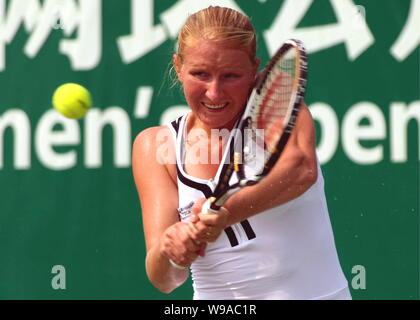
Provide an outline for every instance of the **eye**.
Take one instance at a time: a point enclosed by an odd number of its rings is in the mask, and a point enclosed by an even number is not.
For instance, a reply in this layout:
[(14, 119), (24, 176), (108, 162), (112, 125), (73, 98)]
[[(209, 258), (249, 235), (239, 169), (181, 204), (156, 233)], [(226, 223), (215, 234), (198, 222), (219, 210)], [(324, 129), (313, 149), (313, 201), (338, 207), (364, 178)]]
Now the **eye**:
[(200, 71), (196, 71), (191, 73), (193, 74), (192, 75), (197, 78), (203, 79), (208, 77), (208, 74), (206, 72)]
[(229, 79), (235, 79), (240, 77), (240, 75), (236, 73), (228, 73), (224, 75), (224, 78)]

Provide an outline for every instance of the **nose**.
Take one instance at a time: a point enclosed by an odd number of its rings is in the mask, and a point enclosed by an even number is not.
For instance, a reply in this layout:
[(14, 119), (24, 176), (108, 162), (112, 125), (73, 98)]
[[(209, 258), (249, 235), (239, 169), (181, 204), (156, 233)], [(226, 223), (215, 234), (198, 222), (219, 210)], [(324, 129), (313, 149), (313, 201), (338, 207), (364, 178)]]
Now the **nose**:
[(206, 97), (213, 102), (217, 103), (222, 98), (223, 92), (221, 81), (218, 79), (213, 79), (210, 83), (209, 81), (206, 92)]

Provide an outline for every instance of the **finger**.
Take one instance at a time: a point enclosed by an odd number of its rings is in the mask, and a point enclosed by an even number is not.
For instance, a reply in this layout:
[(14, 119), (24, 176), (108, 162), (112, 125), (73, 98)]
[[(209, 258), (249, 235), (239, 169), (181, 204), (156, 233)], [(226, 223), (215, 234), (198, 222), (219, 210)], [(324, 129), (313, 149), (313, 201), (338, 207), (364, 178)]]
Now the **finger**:
[(185, 244), (185, 247), (188, 252), (197, 253), (199, 251), (202, 240), (203, 239), (199, 239), (195, 240), (191, 239)]
[(194, 214), (199, 215), (197, 214), (201, 213), (202, 207), (206, 200), (205, 198), (199, 198), (194, 204), (191, 210), (191, 213)]
[(205, 250), (207, 246), (207, 244), (208, 243), (204, 242), (200, 245), (200, 248), (198, 252), (198, 255), (202, 257), (206, 256), (205, 255)]
[(211, 226), (212, 227), (222, 229), (226, 228), (227, 218), (227, 217), (210, 214), (212, 215), (208, 215), (204, 214), (202, 215), (204, 216), (200, 217), (200, 221), (201, 225), (200, 226), (200, 230), (202, 230), (202, 227), (203, 225), (207, 227), (205, 231), (207, 232), (208, 231), (207, 228)]
[(197, 252), (199, 248), (199, 243), (197, 243), (198, 238), (197, 233), (195, 230), (194, 224), (186, 222), (182, 222), (178, 224), (174, 234), (172, 234), (165, 242), (167, 246), (172, 248), (180, 255), (184, 254), (188, 251), (193, 252)]
[(184, 232), (185, 232), (185, 239), (181, 240), (181, 244), (187, 251), (191, 252), (196, 253), (199, 251), (201, 243), (203, 240), (202, 232), (199, 232), (195, 231), (195, 228), (193, 224), (189, 224), (188, 223), (187, 228)]
[(206, 225), (215, 225), (220, 219), (218, 214), (212, 213), (200, 213), (198, 216), (201, 222)]
[(200, 221), (207, 225), (212, 225), (221, 227), (226, 226), (227, 218), (228, 220), (229, 213), (227, 210), (222, 207), (217, 213), (210, 213), (206, 214), (202, 213), (198, 215)]
[(197, 250), (193, 252), (185, 249), (186, 248), (178, 248), (177, 250), (173, 250), (170, 256), (170, 260), (171, 260), (176, 264), (180, 266), (187, 267), (189, 267), (195, 260), (198, 256), (198, 252), (200, 247), (197, 247)]
[(202, 221), (197, 221), (199, 222), (192, 224), (194, 223), (189, 224), (188, 229), (188, 233), (191, 239), (195, 240), (196, 241), (203, 240), (203, 238), (208, 230), (209, 225), (204, 224)]
[(199, 218), (197, 214), (191, 214), (188, 220), (188, 222), (195, 223), (199, 221)]
[(185, 269), (189, 266), (183, 265), (183, 264), (180, 258), (180, 256), (176, 248), (169, 248), (166, 252), (169, 262), (172, 266), (178, 269)]
[(183, 261), (187, 264), (189, 264), (193, 262), (198, 256), (198, 253), (197, 255), (198, 249), (197, 251), (197, 252), (192, 252), (189, 251), (182, 256)]
[(201, 233), (199, 229), (198, 228), (197, 224), (195, 224), (191, 222), (190, 221), (187, 225), (187, 229), (186, 231), (188, 234), (189, 238), (190, 238), (195, 241), (199, 240), (200, 236), (201, 238)]
[(206, 242), (210, 243), (213, 242), (217, 241), (217, 240), (219, 237), (221, 233), (220, 231), (216, 231), (218, 232), (213, 232), (208, 234), (207, 236), (206, 234)]
[(184, 257), (176, 248), (172, 248), (168, 255), (169, 261), (170, 264), (177, 269), (188, 269), (189, 265)]
[(172, 260), (172, 266), (177, 265), (183, 268), (189, 267), (194, 260), (198, 257), (199, 252), (202, 245), (192, 240), (188, 235), (186, 231), (187, 223), (183, 222), (179, 222), (166, 231), (162, 243), (162, 252), (167, 256), (169, 260)]

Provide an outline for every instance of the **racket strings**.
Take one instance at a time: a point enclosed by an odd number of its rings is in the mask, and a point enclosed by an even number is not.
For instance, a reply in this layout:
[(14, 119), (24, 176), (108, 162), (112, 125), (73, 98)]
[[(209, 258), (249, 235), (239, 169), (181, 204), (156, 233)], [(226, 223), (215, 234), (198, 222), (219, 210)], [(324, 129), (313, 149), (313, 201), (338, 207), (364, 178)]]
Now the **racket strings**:
[(272, 66), (271, 71), (266, 80), (266, 84), (262, 87), (261, 94), (262, 98), (260, 104), (255, 124), (257, 128), (264, 129), (264, 139), (265, 147), (268, 151), (273, 152), (282, 133), (284, 128), (284, 124), (288, 122), (287, 118), (290, 114), (288, 111), (294, 90), (296, 74), (296, 57), (295, 50), (290, 50)]

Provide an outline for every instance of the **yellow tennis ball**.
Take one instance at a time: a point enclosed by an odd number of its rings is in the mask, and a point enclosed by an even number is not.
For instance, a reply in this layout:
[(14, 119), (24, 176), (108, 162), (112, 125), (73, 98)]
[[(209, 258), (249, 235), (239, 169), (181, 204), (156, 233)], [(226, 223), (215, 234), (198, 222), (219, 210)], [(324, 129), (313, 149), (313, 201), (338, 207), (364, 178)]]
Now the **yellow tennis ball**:
[(67, 118), (76, 119), (81, 119), (92, 106), (92, 99), (90, 94), (88, 90), (82, 86), (78, 84), (72, 83), (67, 83), (58, 87), (55, 91), (53, 95), (52, 101), (54, 108)]

